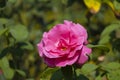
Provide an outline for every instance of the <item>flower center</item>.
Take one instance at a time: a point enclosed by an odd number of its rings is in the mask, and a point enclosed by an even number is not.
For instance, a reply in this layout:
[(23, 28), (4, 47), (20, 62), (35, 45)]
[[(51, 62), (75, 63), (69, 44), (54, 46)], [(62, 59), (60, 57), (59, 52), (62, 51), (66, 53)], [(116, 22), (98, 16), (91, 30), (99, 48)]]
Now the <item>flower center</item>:
[(61, 47), (60, 51), (61, 50), (64, 51), (68, 48), (65, 47)]
[(63, 40), (59, 40), (61, 41), (57, 42), (56, 46), (57, 48), (58, 49), (63, 51), (67, 50), (67, 46), (64, 44), (66, 44)]

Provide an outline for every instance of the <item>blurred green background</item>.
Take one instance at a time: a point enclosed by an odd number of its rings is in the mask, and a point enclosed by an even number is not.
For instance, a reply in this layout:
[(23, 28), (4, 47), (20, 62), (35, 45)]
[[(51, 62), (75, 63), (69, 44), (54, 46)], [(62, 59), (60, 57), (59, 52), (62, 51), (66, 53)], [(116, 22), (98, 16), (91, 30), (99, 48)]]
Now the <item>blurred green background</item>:
[[(96, 64), (112, 62), (120, 62), (120, 0), (0, 0), (0, 69), (3, 73), (4, 74), (0, 74), (0, 80), (42, 80), (44, 79), (40, 79), (40, 77), (42, 73), (47, 66), (43, 63), (43, 61), (39, 56), (36, 46), (37, 42), (38, 43), (42, 37), (43, 32), (47, 31), (53, 27), (55, 25), (59, 23), (63, 23), (64, 20), (70, 20), (76, 23), (80, 23), (82, 25), (87, 29), (89, 37), (88, 40), (90, 44), (98, 45), (105, 45), (108, 49), (109, 47), (109, 52), (107, 51), (106, 53), (106, 48), (102, 47), (94, 48), (93, 46), (93, 51), (92, 58), (89, 63)], [(44, 80), (48, 80), (50, 79), (46, 79)], [(106, 80), (108, 79), (104, 79), (102, 80)]]

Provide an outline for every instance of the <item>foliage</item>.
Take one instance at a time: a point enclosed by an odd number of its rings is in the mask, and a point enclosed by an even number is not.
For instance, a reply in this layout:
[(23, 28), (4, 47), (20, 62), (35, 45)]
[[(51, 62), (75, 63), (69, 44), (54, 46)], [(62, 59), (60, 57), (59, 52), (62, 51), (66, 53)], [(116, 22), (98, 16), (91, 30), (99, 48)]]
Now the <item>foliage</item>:
[[(85, 0), (0, 0), (0, 80), (71, 80), (69, 79), (76, 80), (119, 80), (120, 78), (120, 23), (120, 0), (89, 0), (91, 1)], [(36, 44), (39, 42), (43, 32), (48, 30), (58, 23), (62, 23), (65, 19), (69, 20), (82, 24), (88, 30), (89, 36), (89, 43), (88, 47), (92, 48), (93, 49), (92, 53), (89, 57), (89, 61), (82, 66), (76, 66), (76, 65), (64, 67), (65, 68), (49, 68), (44, 64), (42, 59), (39, 56), (36, 48)]]

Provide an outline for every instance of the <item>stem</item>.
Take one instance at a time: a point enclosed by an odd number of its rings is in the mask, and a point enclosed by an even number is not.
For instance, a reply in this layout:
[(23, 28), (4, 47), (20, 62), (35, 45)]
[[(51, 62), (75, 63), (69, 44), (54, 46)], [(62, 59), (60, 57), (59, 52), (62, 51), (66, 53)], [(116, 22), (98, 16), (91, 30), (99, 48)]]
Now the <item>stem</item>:
[(77, 75), (75, 70), (77, 69), (74, 67), (73, 66), (74, 76), (74, 80), (77, 80)]
[[(5, 34), (5, 37), (7, 41), (7, 45), (9, 46), (10, 41), (9, 40), (9, 36)], [(6, 28), (6, 26), (7, 25), (3, 24), (3, 28)]]
[(61, 70), (63, 75), (65, 79), (66, 80), (73, 80), (73, 73), (72, 66), (65, 66), (67, 67), (62, 67)]

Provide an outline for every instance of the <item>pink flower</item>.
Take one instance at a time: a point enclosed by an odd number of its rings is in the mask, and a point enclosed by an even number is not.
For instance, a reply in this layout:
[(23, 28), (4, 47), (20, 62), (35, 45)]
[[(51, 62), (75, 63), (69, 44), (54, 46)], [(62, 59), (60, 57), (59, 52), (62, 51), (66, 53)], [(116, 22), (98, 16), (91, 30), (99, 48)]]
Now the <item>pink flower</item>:
[(86, 29), (79, 24), (72, 23), (72, 21), (68, 21), (66, 20), (65, 19), (64, 24), (58, 24), (52, 28), (49, 32), (45, 32), (43, 35), (43, 37), (40, 43), (37, 44), (38, 49), (39, 53), (39, 54), (44, 60), (47, 65), (51, 67), (56, 67), (56, 66), (60, 67), (64, 67), (68, 65), (77, 64), (81, 65), (85, 63), (88, 59), (88, 55), (91, 53), (91, 49), (86, 46), (87, 42), (87, 33)]

